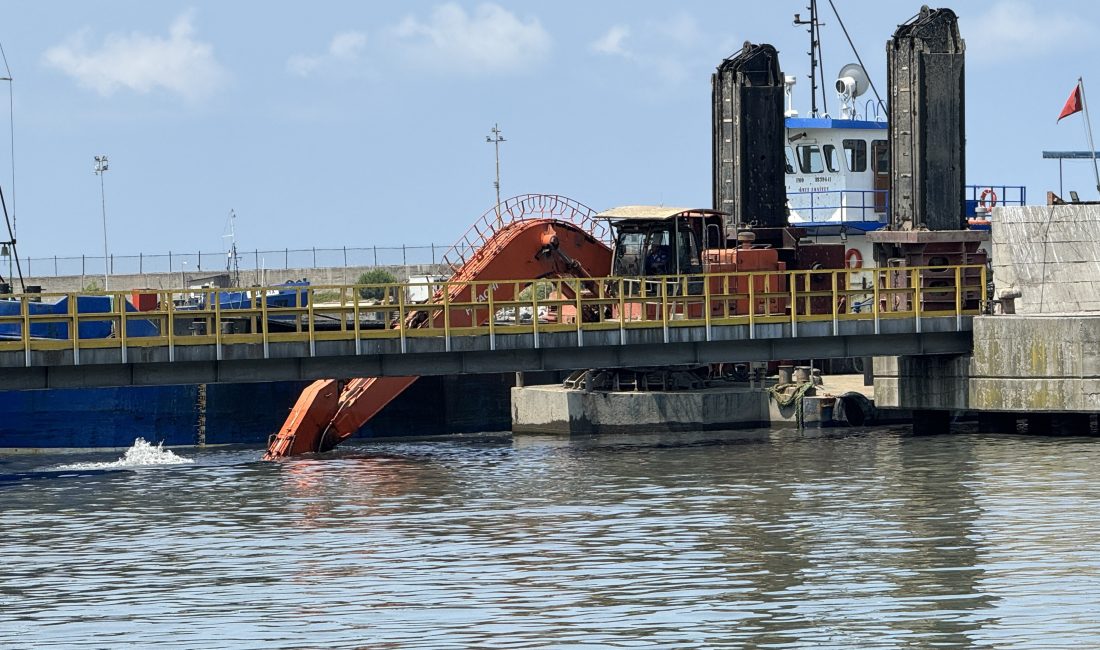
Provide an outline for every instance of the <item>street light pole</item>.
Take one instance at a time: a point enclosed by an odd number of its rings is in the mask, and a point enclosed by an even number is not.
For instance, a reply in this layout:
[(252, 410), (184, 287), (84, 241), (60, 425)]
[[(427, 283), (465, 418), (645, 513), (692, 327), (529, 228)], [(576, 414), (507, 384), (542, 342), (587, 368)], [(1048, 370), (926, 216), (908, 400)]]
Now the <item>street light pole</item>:
[(97, 155), (95, 158), (95, 165), (94, 172), (100, 177), (101, 183), (101, 201), (104, 249), (104, 291), (109, 290), (109, 262), (108, 249), (107, 226), (105, 207), (104, 175), (108, 168), (108, 157), (105, 155)]
[(501, 202), (500, 189), (500, 169), (499, 144), (505, 140), (500, 131), (498, 124), (494, 123), (491, 134), (486, 136), (486, 142), (494, 143), (495, 155), (496, 172), (494, 185), (496, 192), (497, 205), (496, 210), (498, 226), (500, 225), (501, 218), (499, 206)]

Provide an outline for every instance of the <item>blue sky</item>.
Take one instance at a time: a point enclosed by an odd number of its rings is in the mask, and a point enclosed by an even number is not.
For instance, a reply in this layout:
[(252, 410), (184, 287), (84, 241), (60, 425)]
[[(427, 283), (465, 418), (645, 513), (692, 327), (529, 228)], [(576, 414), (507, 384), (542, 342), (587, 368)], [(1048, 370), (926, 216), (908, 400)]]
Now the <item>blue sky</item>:
[[(99, 182), (92, 172), (94, 154), (106, 153), (112, 162), (105, 179), (111, 253), (223, 250), (226, 214), (236, 210), (239, 247), (247, 249), (449, 243), (493, 203), (493, 153), (484, 138), (495, 121), (502, 127), (502, 193), (562, 193), (598, 209), (631, 202), (710, 206), (709, 73), (746, 40), (775, 44), (785, 72), (798, 75), (797, 108), (808, 110), (806, 33), (791, 24), (794, 12), (806, 12), (802, 0), (758, 2), (556, 1), (497, 2), (103, 2), (11, 3), (0, 36), (14, 79), (15, 210), (22, 256), (101, 254)], [(1100, 20), (1100, 3), (1017, 0), (959, 0), (955, 5), (967, 44), (968, 178), (973, 183), (1026, 184), (1032, 203), (1058, 185), (1057, 164), (1040, 158), (1043, 149), (1086, 149), (1081, 116), (1053, 122), (1080, 74), (1092, 90), (1100, 127), (1100, 80), (1095, 32)], [(918, 10), (920, 3), (835, 0), (874, 80), (885, 91), (884, 45), (894, 28)], [(854, 57), (824, 1), (824, 60), (827, 80)], [(1066, 186), (1096, 198), (1090, 166), (1073, 162), (1066, 167)], [(7, 128), (0, 129), (0, 184), (12, 196)], [(7, 96), (0, 111), (7, 121)]]

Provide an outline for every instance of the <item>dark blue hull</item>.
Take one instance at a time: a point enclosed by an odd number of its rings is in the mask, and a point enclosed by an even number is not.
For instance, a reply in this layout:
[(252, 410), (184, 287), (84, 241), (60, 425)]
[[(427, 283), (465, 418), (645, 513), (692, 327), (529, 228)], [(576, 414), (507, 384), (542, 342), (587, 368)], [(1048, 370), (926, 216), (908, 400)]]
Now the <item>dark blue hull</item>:
[(137, 437), (171, 446), (206, 444), (261, 443), (282, 423), (305, 383), (282, 382), (266, 384), (211, 384), (205, 386), (205, 399), (199, 386), (173, 386), (13, 391), (0, 391), (0, 449), (129, 447)]
[[(129, 448), (138, 436), (154, 444), (162, 442), (166, 446), (182, 446), (228, 444), (264, 444), (283, 422), (307, 382), (276, 382), (268, 383), (78, 389), (19, 391), (0, 391), (0, 452), (15, 450), (52, 449)], [(412, 385), (360, 431), (359, 437), (414, 436), (510, 430), (510, 375), (471, 375), (458, 377), (425, 377)]]

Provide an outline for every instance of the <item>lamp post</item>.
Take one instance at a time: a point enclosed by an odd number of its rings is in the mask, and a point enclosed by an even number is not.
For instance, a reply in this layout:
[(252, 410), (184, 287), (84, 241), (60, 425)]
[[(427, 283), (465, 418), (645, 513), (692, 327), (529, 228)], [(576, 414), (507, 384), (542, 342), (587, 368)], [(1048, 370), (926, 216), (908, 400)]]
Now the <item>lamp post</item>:
[(499, 147), (500, 143), (506, 141), (499, 128), (498, 124), (495, 124), (491, 130), (491, 135), (486, 135), (486, 142), (494, 144), (496, 169), (496, 174), (494, 184), (497, 202), (496, 206), (497, 226), (501, 226), (500, 203), (500, 170)]
[(104, 175), (108, 168), (108, 159), (107, 155), (99, 155), (95, 156), (95, 164), (94, 173), (100, 177), (101, 183), (101, 201), (104, 249), (104, 291), (108, 291), (109, 266), (107, 226), (105, 207)]

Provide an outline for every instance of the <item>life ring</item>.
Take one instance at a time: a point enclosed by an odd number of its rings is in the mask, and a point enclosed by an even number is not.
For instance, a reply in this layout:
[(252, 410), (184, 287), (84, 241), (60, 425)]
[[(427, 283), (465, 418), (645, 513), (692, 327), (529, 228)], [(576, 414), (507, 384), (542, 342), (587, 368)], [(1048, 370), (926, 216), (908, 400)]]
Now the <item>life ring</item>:
[(998, 198), (993, 188), (987, 188), (982, 191), (979, 200), (979, 205), (984, 209), (990, 210), (996, 206)]
[(863, 261), (861, 253), (857, 248), (849, 248), (845, 254), (846, 267), (852, 269), (857, 269), (862, 267)]

